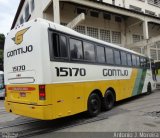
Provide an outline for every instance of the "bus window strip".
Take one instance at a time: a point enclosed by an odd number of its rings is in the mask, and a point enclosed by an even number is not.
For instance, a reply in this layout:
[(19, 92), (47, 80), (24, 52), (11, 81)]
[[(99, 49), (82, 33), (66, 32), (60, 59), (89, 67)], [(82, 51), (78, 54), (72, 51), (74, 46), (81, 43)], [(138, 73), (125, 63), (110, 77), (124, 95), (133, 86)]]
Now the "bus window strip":
[[(82, 59), (71, 59), (70, 57), (70, 60), (80, 61), (84, 63), (84, 62), (88, 62), (86, 63), (90, 62), (92, 61), (90, 61)], [(116, 63), (112, 64), (108, 64), (107, 62), (107, 65), (114, 65), (119, 66), (123, 67), (121, 66), (128, 67), (128, 65), (124, 66), (126, 65), (120, 65), (122, 64), (118, 65), (114, 64)], [(114, 48), (111, 49), (116, 50), (117, 50), (121, 52), (124, 51), (122, 52), (129, 53), (123, 50), (121, 50)], [(71, 37), (71, 38), (76, 40), (83, 41), (83, 40), (75, 38), (76, 37)], [(136, 68), (140, 68), (142, 67), (135, 65), (137, 66), (132, 66), (134, 65), (130, 66)], [(140, 56), (138, 55), (134, 55), (136, 54), (128, 53), (135, 56), (136, 58)], [(58, 58), (56, 57), (54, 58), (63, 60), (63, 58), (62, 57)], [(110, 46), (103, 46), (105, 49), (105, 47), (109, 47)], [(69, 45), (68, 49), (70, 47)], [(68, 59), (69, 58), (65, 59), (68, 60)], [(95, 61), (96, 62), (92, 62), (93, 63), (97, 62)], [(97, 56), (97, 54), (95, 55)], [(97, 57), (95, 58), (97, 59)], [(90, 42), (90, 41), (89, 40), (89, 42)], [(82, 43), (83, 45), (83, 42)], [(96, 46), (97, 46), (97, 45), (96, 44)], [(110, 48), (111, 48), (112, 47), (110, 47)], [(96, 51), (95, 50), (95, 52), (96, 52)], [(84, 55), (84, 52), (83, 53)], [(70, 56), (70, 53), (69, 54)], [(115, 62), (115, 59), (114, 60)], [(122, 61), (121, 60), (121, 62), (122, 62)], [(137, 64), (137, 61), (136, 62)], [(105, 63), (106, 63), (106, 62), (105, 61)], [(104, 63), (103, 62), (103, 64), (104, 64)]]
[[(76, 36), (70, 35), (66, 33), (55, 30), (51, 28), (48, 29), (50, 33), (49, 34), (49, 35), (53, 33), (53, 32), (61, 35), (65, 35), (67, 39), (68, 49), (68, 58), (56, 57), (55, 58), (52, 51), (54, 50), (51, 48), (50, 49), (50, 58), (51, 56), (50, 60), (52, 61), (61, 62), (66, 62), (77, 63), (86, 64), (103, 65), (115, 66), (120, 67), (125, 67), (136, 68), (140, 68), (149, 69), (149, 67), (133, 66), (133, 63), (130, 67), (127, 62), (127, 65), (116, 65), (115, 63), (113, 64), (107, 64), (106, 62), (104, 63), (99, 63), (97, 60), (97, 55), (96, 46), (108, 47), (114, 50), (117, 50), (121, 52), (122, 51), (126, 53), (127, 54), (131, 54), (131, 62), (132, 60), (132, 55), (136, 56), (137, 58), (137, 56), (142, 57), (147, 59), (147, 58), (130, 52), (116, 48), (112, 47), (108, 45), (103, 45), (99, 43), (95, 42), (85, 39), (80, 38)], [(71, 59), (70, 54), (70, 47), (69, 38), (72, 38), (77, 40), (82, 41), (82, 45), (83, 45), (83, 41), (85, 41), (91, 43), (95, 45), (95, 53), (96, 59), (95, 57), (96, 61), (95, 62), (87, 61), (89, 60), (84, 60), (84, 58), (82, 59)], [(52, 46), (52, 37), (49, 37), (49, 47), (52, 47), (51, 44)], [(83, 53), (83, 58), (84, 56), (84, 51)], [(79, 62), (74, 62), (77, 61)], [(106, 53), (105, 56), (106, 57)], [(104, 59), (106, 60), (106, 58)], [(83, 46), (82, 47), (83, 49)]]

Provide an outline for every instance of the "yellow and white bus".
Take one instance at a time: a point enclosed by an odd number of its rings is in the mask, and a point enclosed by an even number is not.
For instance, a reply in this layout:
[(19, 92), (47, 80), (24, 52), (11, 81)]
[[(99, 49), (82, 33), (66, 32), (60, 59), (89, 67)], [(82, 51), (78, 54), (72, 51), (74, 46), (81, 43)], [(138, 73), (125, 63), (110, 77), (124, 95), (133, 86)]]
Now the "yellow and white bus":
[(19, 26), (11, 31), (6, 38), (4, 54), (4, 70), (6, 89), (5, 107), (8, 112), (24, 116), (45, 120), (50, 120), (76, 114), (82, 112), (87, 111), (88, 115), (95, 116), (102, 110), (100, 109), (108, 110), (112, 108), (115, 102), (127, 98), (144, 93), (150, 93), (154, 88), (154, 83), (152, 79), (152, 72), (150, 68), (150, 63), (149, 58), (127, 49), (84, 35), (66, 27), (41, 19), (36, 19)]

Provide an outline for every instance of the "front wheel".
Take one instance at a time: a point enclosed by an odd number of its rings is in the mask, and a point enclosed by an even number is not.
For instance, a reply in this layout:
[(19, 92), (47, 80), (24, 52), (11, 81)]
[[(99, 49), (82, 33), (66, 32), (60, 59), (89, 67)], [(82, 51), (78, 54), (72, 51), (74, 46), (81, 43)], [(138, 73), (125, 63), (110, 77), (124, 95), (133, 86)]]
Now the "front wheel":
[(97, 116), (99, 113), (101, 109), (101, 101), (99, 96), (97, 95), (99, 94), (93, 93), (89, 96), (88, 101), (88, 108), (87, 112), (88, 116), (93, 117)]
[(147, 88), (147, 93), (146, 94), (148, 95), (152, 93), (152, 88), (151, 83), (148, 83)]

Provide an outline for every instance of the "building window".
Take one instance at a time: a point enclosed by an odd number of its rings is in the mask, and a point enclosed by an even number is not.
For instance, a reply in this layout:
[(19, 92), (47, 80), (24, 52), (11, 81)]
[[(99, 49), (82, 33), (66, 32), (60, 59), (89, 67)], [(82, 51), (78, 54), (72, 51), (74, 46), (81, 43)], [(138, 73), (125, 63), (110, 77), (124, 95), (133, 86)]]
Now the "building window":
[(87, 27), (87, 35), (98, 39), (98, 29), (96, 28), (91, 27)]
[(85, 26), (77, 26), (73, 29), (76, 31), (82, 34), (85, 34)]
[(31, 9), (32, 13), (35, 7), (35, 1), (33, 0), (31, 0)]
[(28, 2), (25, 8), (25, 21), (28, 21), (30, 15), (29, 12), (29, 5)]
[(112, 0), (112, 4), (115, 5), (115, 0)]
[(144, 0), (138, 0), (144, 2), (146, 1)]
[(130, 9), (135, 11), (142, 12), (142, 9), (138, 7), (131, 5), (129, 7)]
[(99, 13), (95, 11), (90, 11), (90, 16), (98, 18), (99, 17)]
[(122, 22), (122, 21), (121, 17), (117, 16), (115, 16), (115, 22)]
[(20, 24), (23, 24), (24, 23), (24, 19), (22, 15), (20, 19)]
[(87, 14), (86, 10), (81, 8), (77, 8), (77, 14), (81, 14), (82, 13)]
[(158, 0), (148, 0), (148, 4), (149, 4), (160, 7), (160, 1)]
[(107, 20), (111, 20), (111, 15), (107, 13), (103, 13), (103, 18)]
[(155, 12), (149, 11), (150, 10), (145, 10), (145, 13), (153, 16), (156, 16)]
[(154, 58), (152, 59), (157, 60), (157, 54), (156, 49), (150, 49), (151, 58)]
[(110, 32), (111, 31), (107, 30), (100, 29), (100, 39), (107, 42), (111, 42)]
[(112, 43), (119, 44), (121, 44), (121, 32), (112, 31)]
[(132, 35), (133, 43), (140, 42), (141, 38), (141, 36), (139, 35), (134, 35), (136, 34)]

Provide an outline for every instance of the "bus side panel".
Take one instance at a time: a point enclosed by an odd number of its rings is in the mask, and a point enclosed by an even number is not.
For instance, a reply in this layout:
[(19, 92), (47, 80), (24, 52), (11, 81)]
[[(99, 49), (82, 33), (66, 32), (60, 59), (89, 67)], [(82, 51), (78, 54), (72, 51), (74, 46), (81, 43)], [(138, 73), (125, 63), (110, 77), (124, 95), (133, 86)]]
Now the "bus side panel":
[(50, 110), (53, 112), (55, 118), (58, 118), (75, 114), (81, 112), (83, 112), (85, 110), (84, 107), (84, 96), (83, 83), (65, 83), (63, 84), (49, 84), (48, 86), (50, 90), (48, 92), (51, 97), (52, 103), (54, 108)]
[[(128, 98), (132, 96), (132, 92), (135, 85), (137, 74), (137, 69), (132, 69), (132, 71), (130, 79), (122, 80), (115, 80), (115, 85), (113, 87), (114, 91), (115, 89), (116, 97), (116, 101), (122, 100), (126, 98)], [(112, 83), (107, 86), (110, 87), (110, 86), (113, 82)]]

